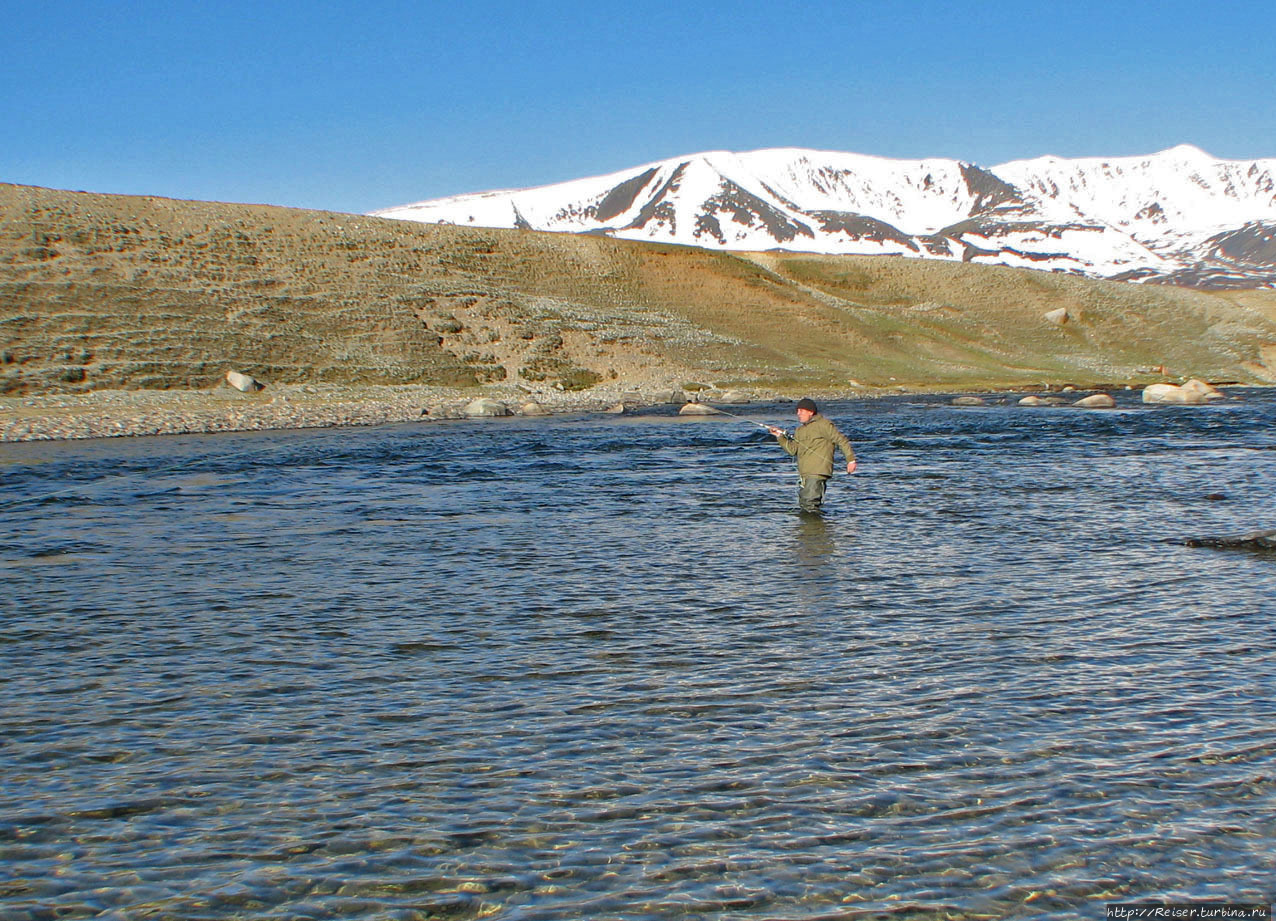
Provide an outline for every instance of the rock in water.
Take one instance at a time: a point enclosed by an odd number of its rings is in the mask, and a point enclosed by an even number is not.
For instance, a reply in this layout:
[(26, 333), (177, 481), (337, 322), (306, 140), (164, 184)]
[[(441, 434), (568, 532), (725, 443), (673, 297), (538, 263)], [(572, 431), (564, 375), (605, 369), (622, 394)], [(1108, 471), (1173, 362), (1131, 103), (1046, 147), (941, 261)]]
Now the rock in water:
[(504, 403), (488, 398), (480, 398), (472, 401), (463, 408), (464, 415), (472, 417), (497, 417), (511, 415), (510, 411)]
[(1265, 530), (1237, 536), (1194, 538), (1187, 539), (1184, 544), (1191, 547), (1207, 547), (1225, 549), (1236, 549), (1266, 551), (1276, 551), (1276, 530)]
[(1085, 408), (1112, 408), (1116, 406), (1116, 402), (1114, 398), (1108, 394), (1104, 393), (1097, 393), (1074, 402), (1074, 406)]
[(1173, 384), (1152, 384), (1144, 388), (1141, 401), (1146, 404), (1203, 404), (1207, 401), (1204, 395), (1194, 390), (1188, 390)]
[(534, 401), (530, 401), (522, 404), (520, 408), (521, 413), (526, 416), (548, 415), (548, 411), (541, 404)]
[(1182, 385), (1181, 389), (1186, 392), (1199, 394), (1206, 400), (1219, 400), (1226, 399), (1226, 395), (1221, 391), (1209, 384), (1198, 379), (1190, 379)]
[(624, 402), (620, 402), (606, 408), (602, 412), (609, 414), (624, 414), (626, 411)]
[(687, 403), (680, 408), (679, 415), (714, 415), (719, 414), (717, 410), (707, 404), (695, 403)]
[(1029, 395), (1019, 400), (1017, 404), (1025, 406), (1035, 406), (1048, 405), (1041, 397), (1034, 395)]
[(974, 396), (963, 396), (952, 399), (952, 405), (961, 406), (981, 406), (986, 405), (986, 401), (982, 398)]
[(242, 392), (252, 392), (263, 389), (265, 385), (257, 381), (249, 375), (232, 370), (227, 372), (226, 379), (229, 385)]

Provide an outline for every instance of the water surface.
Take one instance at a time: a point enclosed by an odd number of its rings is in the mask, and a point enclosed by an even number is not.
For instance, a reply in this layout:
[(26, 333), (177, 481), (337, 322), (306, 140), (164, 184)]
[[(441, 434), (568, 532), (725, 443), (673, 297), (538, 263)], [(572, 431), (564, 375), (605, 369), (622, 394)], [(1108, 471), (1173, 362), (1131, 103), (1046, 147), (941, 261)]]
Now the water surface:
[[(1119, 410), (957, 408), (936, 397), (841, 403), (823, 407), (857, 443), (861, 472), (833, 479), (822, 519), (796, 513), (793, 464), (764, 432), (740, 420), (610, 416), (0, 446), (0, 696), (0, 916), (7, 918), (585, 918), (1102, 917), (1103, 902), (1148, 897), (1269, 901), (1276, 892), (1276, 556), (1181, 546), (1180, 539), (1275, 527), (1276, 393), (1245, 390), (1244, 399), (1208, 407), (1143, 407), (1126, 394)], [(749, 406), (750, 419), (791, 424), (791, 406)]]

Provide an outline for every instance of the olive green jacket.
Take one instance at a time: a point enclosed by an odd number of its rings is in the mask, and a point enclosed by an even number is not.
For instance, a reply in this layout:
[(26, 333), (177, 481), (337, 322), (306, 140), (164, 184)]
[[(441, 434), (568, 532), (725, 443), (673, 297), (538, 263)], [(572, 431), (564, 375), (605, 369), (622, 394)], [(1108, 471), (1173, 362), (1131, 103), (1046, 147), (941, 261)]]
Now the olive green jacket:
[(850, 440), (841, 433), (831, 421), (819, 413), (798, 427), (792, 439), (785, 435), (776, 436), (780, 446), (789, 454), (797, 458), (799, 476), (821, 476), (828, 477), (832, 475), (835, 448), (840, 448), (848, 462), (856, 459)]

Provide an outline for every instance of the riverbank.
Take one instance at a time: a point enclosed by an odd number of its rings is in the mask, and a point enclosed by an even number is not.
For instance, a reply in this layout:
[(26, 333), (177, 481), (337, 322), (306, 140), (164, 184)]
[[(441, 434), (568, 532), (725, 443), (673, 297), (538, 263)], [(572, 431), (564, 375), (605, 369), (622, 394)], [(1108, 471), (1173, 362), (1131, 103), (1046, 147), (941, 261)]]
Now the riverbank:
[[(224, 385), (208, 390), (138, 390), (0, 397), (0, 443), (308, 428), (356, 427), (411, 422), (470, 418), (465, 408), (478, 397), (499, 401), (516, 417), (627, 410), (692, 401), (738, 408), (740, 401), (769, 402), (807, 395), (819, 400), (871, 399), (900, 392), (934, 393), (936, 389), (895, 387), (888, 389), (860, 387), (841, 392), (783, 393), (767, 389), (732, 390), (680, 388), (676, 385), (636, 389), (595, 388), (585, 391), (532, 390), (517, 386), (462, 389), (419, 385), (277, 385), (247, 394)], [(1081, 387), (1006, 388), (993, 386), (946, 393), (1023, 394), (1065, 390), (1078, 397), (1090, 392), (1135, 389), (1142, 384), (1110, 384)]]
[[(620, 404), (633, 407), (681, 402), (693, 396), (671, 386), (639, 390), (602, 389), (577, 392), (548, 389), (535, 391), (515, 386), (461, 389), (418, 385), (275, 385), (245, 394), (226, 385), (207, 390), (123, 390), (0, 398), (0, 442), (36, 441), (322, 427), (364, 426), (438, 419), (466, 419), (465, 407), (479, 396), (500, 401), (515, 415), (603, 412)], [(775, 399), (776, 393), (749, 392), (751, 399)], [(706, 390), (704, 401), (723, 394)]]

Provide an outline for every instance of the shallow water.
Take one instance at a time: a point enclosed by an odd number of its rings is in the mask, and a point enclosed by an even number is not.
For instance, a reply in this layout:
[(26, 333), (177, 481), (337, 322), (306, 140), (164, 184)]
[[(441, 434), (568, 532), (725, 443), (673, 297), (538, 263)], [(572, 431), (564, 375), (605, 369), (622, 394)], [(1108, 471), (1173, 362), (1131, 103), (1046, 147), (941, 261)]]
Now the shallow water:
[[(792, 463), (763, 432), (739, 420), (646, 415), (0, 446), (0, 611), (0, 918), (579, 918), (1102, 917), (1104, 902), (1149, 897), (1271, 901), (1276, 882), (1276, 554), (1183, 547), (1179, 539), (1275, 527), (1276, 392), (1245, 391), (1244, 400), (1208, 407), (1143, 407), (1126, 394), (1119, 410), (954, 408), (941, 399), (898, 398), (824, 406), (858, 445), (861, 472), (833, 479), (823, 519), (796, 514)], [(745, 409), (757, 421), (789, 422), (791, 406)]]

